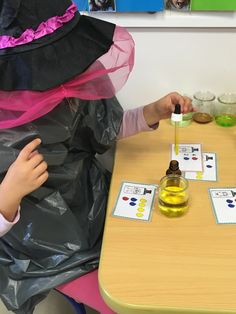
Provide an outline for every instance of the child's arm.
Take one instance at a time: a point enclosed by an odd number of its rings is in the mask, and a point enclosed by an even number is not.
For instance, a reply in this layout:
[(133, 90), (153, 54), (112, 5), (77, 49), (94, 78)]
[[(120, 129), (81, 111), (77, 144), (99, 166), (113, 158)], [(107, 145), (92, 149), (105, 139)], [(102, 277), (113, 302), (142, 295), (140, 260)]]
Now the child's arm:
[(160, 120), (169, 118), (174, 110), (177, 103), (181, 104), (181, 109), (183, 113), (194, 111), (191, 100), (190, 98), (183, 96), (177, 93), (170, 93), (162, 98), (148, 105), (125, 111), (123, 116), (123, 120), (120, 129), (118, 139), (124, 138), (133, 135), (142, 131), (147, 131), (152, 130), (157, 128)]
[(43, 160), (43, 156), (36, 151), (35, 150), (40, 143), (41, 143), (41, 139), (35, 139), (24, 147), (15, 161), (9, 168), (6, 175), (3, 180), (0, 186), (0, 237), (8, 231), (4, 230), (5, 226), (11, 226), (10, 222), (14, 220), (18, 212), (19, 206), (23, 197), (35, 190), (39, 187), (46, 181), (48, 177), (47, 166), (46, 162)]

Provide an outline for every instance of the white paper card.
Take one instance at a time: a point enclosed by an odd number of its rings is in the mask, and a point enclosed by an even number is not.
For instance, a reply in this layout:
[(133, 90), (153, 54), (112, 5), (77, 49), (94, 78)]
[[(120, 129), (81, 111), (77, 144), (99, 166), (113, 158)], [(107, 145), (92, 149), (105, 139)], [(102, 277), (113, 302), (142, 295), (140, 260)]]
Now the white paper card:
[(213, 153), (206, 152), (202, 154), (203, 156), (203, 172), (185, 172), (184, 176), (185, 176), (186, 179), (194, 180), (211, 181), (217, 181), (217, 170), (216, 155), (217, 154)]
[(176, 145), (172, 144), (171, 147), (171, 158), (172, 160), (176, 160), (179, 162), (179, 166), (180, 170), (184, 172), (187, 171), (202, 171), (203, 169), (202, 154), (201, 148), (201, 144), (179, 144), (179, 151), (177, 155), (176, 155), (174, 147)]
[(209, 191), (214, 211), (216, 217), (217, 223), (228, 224), (232, 224), (236, 223), (236, 187), (231, 187), (233, 188), (213, 188), (209, 189)]
[(157, 185), (152, 185), (139, 183), (129, 182), (123, 182), (121, 187), (117, 201), (112, 214), (114, 216), (132, 219), (148, 221), (151, 219), (151, 212), (153, 207), (155, 195), (156, 193)]

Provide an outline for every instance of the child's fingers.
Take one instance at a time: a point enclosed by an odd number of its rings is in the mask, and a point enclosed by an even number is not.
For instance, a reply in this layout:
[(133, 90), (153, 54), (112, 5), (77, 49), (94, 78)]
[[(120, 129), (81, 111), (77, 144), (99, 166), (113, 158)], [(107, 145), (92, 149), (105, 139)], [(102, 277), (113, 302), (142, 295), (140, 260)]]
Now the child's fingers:
[(30, 159), (34, 156), (39, 153), (37, 149), (35, 150), (31, 153), (30, 154), (28, 158), (29, 159)]
[(49, 176), (47, 171), (44, 172), (44, 173), (40, 175), (37, 179), (37, 183), (38, 187), (39, 187), (47, 181), (48, 177)]
[(184, 103), (185, 103), (184, 99), (181, 95), (176, 92), (174, 92), (170, 94), (170, 103), (169, 108), (173, 113), (175, 109), (175, 105), (177, 104), (180, 104), (181, 108), (181, 111), (183, 111)]
[(185, 102), (184, 103), (183, 111), (184, 113), (189, 112), (190, 112), (194, 111), (192, 103), (192, 100), (190, 98), (186, 97), (184, 97)]
[(38, 177), (42, 175), (46, 170), (48, 166), (46, 162), (44, 161), (43, 161), (38, 165), (37, 166), (34, 170), (34, 173), (35, 177)]
[(180, 104), (181, 108), (181, 112), (184, 113), (193, 111), (192, 102), (192, 101), (189, 97), (180, 95), (181, 94), (176, 93), (172, 93), (171, 96), (171, 103), (172, 107), (171, 108), (173, 113), (175, 109), (175, 106), (177, 103)]
[(29, 165), (33, 168), (37, 167), (44, 159), (43, 155), (39, 153), (35, 154), (33, 157), (32, 156), (28, 162)]
[(37, 147), (41, 142), (42, 141), (38, 138), (36, 139), (35, 139), (29, 143), (21, 150), (19, 155), (18, 158), (24, 160), (28, 160), (30, 155)]

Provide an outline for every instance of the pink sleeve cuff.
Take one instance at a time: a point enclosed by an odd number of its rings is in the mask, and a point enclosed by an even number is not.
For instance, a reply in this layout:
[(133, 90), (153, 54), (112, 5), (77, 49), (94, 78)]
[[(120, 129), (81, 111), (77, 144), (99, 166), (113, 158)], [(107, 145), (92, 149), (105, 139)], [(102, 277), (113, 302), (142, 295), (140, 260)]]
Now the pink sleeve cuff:
[(120, 139), (134, 135), (140, 132), (147, 131), (151, 131), (157, 128), (159, 124), (158, 123), (152, 126), (148, 126), (145, 120), (143, 113), (143, 107), (139, 107), (137, 108), (128, 110), (124, 112), (123, 117), (122, 123), (120, 129), (118, 136), (118, 139)]
[(10, 222), (4, 218), (4, 217), (0, 212), (0, 237), (4, 236), (19, 220), (20, 218), (20, 206), (17, 213), (17, 214), (13, 222)]

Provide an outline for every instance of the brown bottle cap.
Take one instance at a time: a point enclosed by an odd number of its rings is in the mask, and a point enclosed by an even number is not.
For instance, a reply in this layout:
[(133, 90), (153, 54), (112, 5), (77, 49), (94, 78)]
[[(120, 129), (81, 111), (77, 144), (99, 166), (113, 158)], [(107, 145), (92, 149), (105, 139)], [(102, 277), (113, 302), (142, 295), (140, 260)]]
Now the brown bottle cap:
[(170, 163), (169, 168), (173, 170), (175, 170), (179, 169), (179, 164), (177, 160), (171, 160)]

